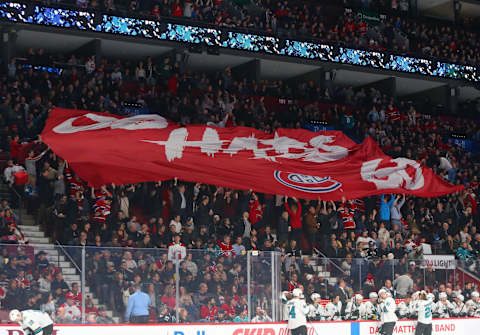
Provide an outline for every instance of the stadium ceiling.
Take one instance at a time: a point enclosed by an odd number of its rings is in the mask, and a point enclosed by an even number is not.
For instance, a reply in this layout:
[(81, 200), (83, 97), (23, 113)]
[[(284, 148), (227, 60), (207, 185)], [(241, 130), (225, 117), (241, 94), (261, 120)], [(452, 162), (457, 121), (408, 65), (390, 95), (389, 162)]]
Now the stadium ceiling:
[(200, 53), (188, 52), (188, 46), (183, 46), (176, 43), (166, 42), (157, 43), (140, 39), (124, 38), (111, 39), (107, 36), (95, 34), (69, 34), (49, 29), (22, 29), (17, 31), (16, 47), (18, 56), (24, 55), (29, 48), (43, 48), (48, 53), (70, 53), (88, 44), (98, 38), (101, 42), (101, 52), (104, 57), (115, 59), (143, 59), (148, 56), (155, 58), (176, 51), (184, 51), (187, 56), (187, 68), (196, 71), (217, 71), (229, 66), (233, 68), (257, 60), (259, 64), (258, 78), (262, 79), (277, 80), (300, 79), (304, 78), (309, 80), (324, 75), (325, 70), (330, 73), (335, 84), (341, 86), (365, 87), (389, 79), (395, 79), (395, 93), (399, 96), (407, 96), (447, 85), (458, 88), (460, 101), (480, 99), (480, 90), (466, 83), (458, 81), (435, 78), (427, 79), (423, 76), (385, 71), (378, 71), (347, 65), (335, 64), (264, 55), (253, 55), (247, 52), (237, 52), (229, 50), (220, 50), (218, 55), (208, 53), (204, 51)]

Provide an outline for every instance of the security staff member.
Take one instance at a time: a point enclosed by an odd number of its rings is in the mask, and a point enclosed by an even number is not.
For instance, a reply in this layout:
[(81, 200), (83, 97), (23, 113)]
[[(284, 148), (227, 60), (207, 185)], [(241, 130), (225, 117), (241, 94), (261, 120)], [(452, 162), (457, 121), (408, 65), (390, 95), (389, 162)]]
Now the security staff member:
[(130, 296), (128, 302), (125, 316), (125, 320), (131, 323), (140, 324), (144, 324), (149, 322), (149, 307), (151, 304), (151, 300), (149, 295), (141, 291), (141, 284), (137, 283), (135, 286), (136, 292)]

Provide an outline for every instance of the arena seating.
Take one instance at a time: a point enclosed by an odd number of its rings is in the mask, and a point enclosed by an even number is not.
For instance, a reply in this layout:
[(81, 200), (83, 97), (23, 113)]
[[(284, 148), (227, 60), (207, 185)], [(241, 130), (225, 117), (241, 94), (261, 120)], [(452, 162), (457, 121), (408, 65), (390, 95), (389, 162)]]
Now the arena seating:
[[(220, 71), (188, 70), (184, 59), (174, 54), (155, 59), (131, 60), (87, 57), (77, 52), (54, 53), (33, 49), (10, 60), (5, 72), (0, 72), (0, 163), (3, 173), (0, 210), (0, 322), (8, 322), (7, 311), (13, 308), (35, 308), (49, 312), (57, 323), (81, 323), (82, 293), (85, 297), (89, 323), (122, 323), (128, 298), (139, 281), (152, 300), (150, 322), (244, 322), (249, 298), (252, 317), (258, 307), (273, 319), (281, 319), (280, 295), (301, 286), (309, 303), (313, 292), (319, 293), (324, 305), (336, 297), (344, 283), (348, 298), (359, 292), (366, 300), (371, 292), (390, 286), (399, 303), (407, 296), (397, 290), (398, 278), (411, 274), (412, 286), (408, 294), (425, 289), (437, 297), (444, 291), (452, 301), (462, 294), (466, 303), (480, 286), (480, 229), (478, 205), (480, 129), (474, 103), (461, 104), (454, 114), (433, 105), (387, 94), (374, 86), (325, 86), (313, 80), (248, 80), (228, 66)], [(371, 136), (388, 156), (416, 159), (452, 184), (465, 185), (465, 192), (429, 199), (386, 194), (382, 196), (336, 202), (288, 199), (288, 210), (283, 195), (271, 195), (175, 180), (128, 185), (107, 185), (92, 190), (61, 157), (56, 156), (39, 137), (52, 106), (125, 115), (156, 113), (180, 124), (207, 124), (221, 127), (250, 126), (272, 134), (277, 128), (340, 129), (358, 143)], [(376, 24), (360, 20), (354, 12), (363, 6), (354, 0), (340, 6), (337, 1), (326, 1), (321, 5), (305, 1), (202, 1), (124, 2), (106, 1), (101, 4), (78, 0), (75, 4), (59, 1), (59, 5), (142, 16), (167, 17), (290, 37), (317, 39), (343, 45), (478, 65), (478, 31), (473, 23), (465, 23), (461, 35), (456, 27), (412, 16), (402, 0), (394, 9), (383, 0), (380, 12), (387, 14)], [(435, 255), (455, 257), (455, 269), (437, 269), (423, 262), (427, 247)], [(291, 231), (294, 205), (301, 211), (302, 230)], [(185, 247), (185, 257), (176, 276), (173, 251)], [(86, 272), (85, 291), (81, 291), (80, 267), (84, 256)], [(393, 201), (381, 215), (381, 201), (385, 198)], [(344, 221), (354, 222), (354, 229), (344, 229)], [(313, 207), (314, 219), (305, 216)], [(479, 317), (480, 308), (468, 315)]]

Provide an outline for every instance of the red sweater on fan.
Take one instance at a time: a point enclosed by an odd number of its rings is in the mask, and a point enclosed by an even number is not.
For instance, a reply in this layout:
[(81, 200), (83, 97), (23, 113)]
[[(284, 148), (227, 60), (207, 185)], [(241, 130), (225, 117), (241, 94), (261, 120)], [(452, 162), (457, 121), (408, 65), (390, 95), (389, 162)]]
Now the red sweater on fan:
[(301, 216), (302, 208), (300, 202), (296, 203), (298, 207), (297, 211), (295, 212), (292, 211), (287, 201), (286, 200), (285, 205), (286, 209), (289, 214), (290, 218), (290, 224), (293, 230), (294, 229), (302, 228), (302, 221)]

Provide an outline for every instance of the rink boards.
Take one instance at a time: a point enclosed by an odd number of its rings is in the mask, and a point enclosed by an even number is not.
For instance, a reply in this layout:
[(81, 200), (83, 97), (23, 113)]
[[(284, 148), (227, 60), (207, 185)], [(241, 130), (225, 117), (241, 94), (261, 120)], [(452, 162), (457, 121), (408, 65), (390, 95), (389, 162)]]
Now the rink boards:
[[(59, 325), (54, 327), (54, 335), (89, 335), (188, 335), (290, 335), (285, 323), (245, 323), (221, 324), (195, 323), (197, 324), (163, 324), (141, 325), (118, 324), (112, 325)], [(378, 322), (366, 321), (355, 322), (347, 321), (316, 322), (308, 324), (308, 335), (373, 335), (377, 333)], [(433, 334), (443, 335), (474, 334), (480, 334), (480, 318), (454, 318), (450, 319), (436, 319), (433, 323)], [(416, 321), (397, 321), (394, 334), (409, 335), (414, 335)], [(0, 335), (24, 335), (20, 328), (10, 325), (0, 325)]]

